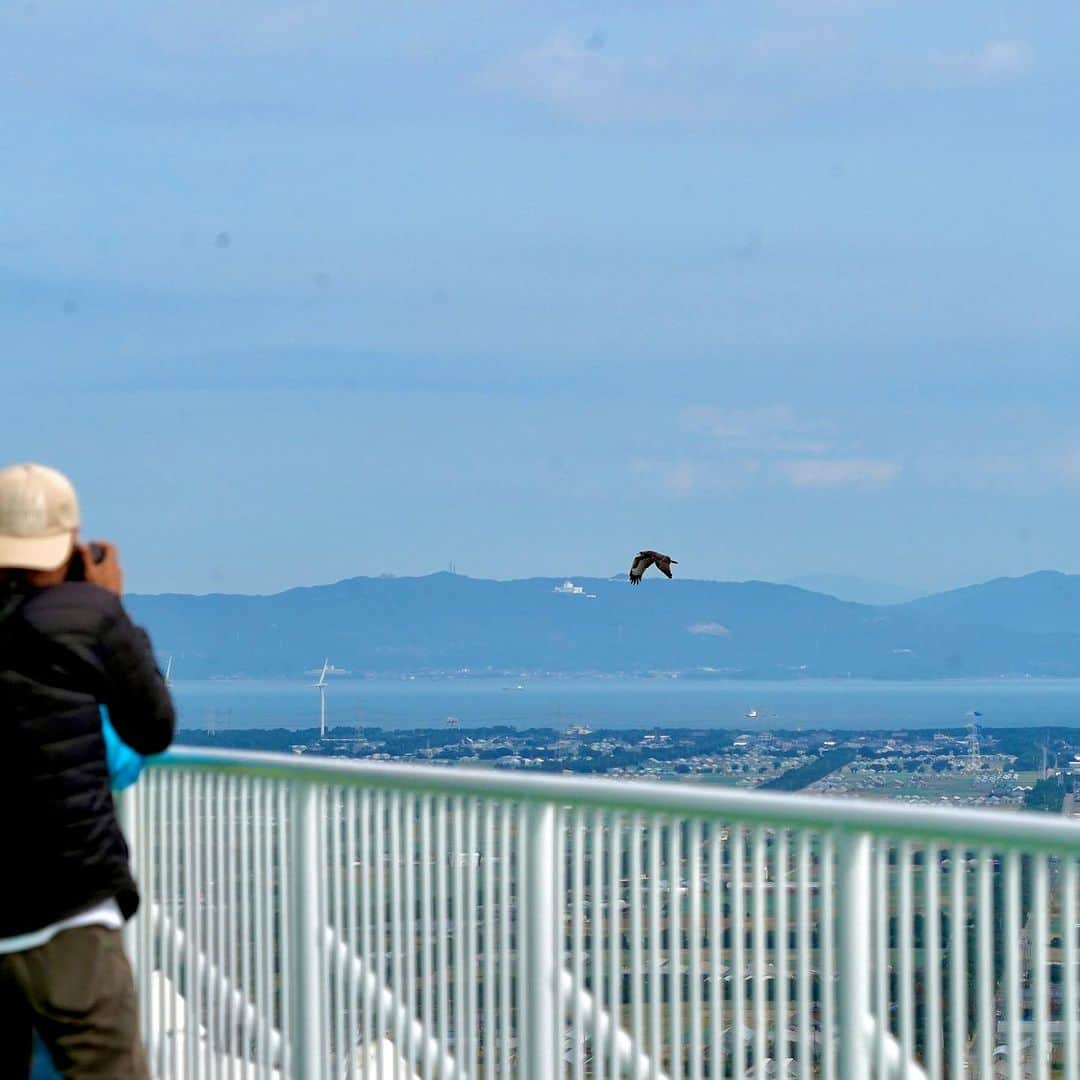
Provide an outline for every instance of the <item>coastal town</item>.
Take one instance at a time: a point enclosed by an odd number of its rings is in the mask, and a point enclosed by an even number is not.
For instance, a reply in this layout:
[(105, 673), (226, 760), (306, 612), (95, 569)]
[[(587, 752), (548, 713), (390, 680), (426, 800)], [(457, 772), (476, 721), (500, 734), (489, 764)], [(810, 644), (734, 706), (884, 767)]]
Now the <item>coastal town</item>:
[(859, 731), (759, 731), (666, 729), (591, 729), (586, 726), (518, 730), (507, 727), (461, 727), (452, 720), (445, 727), (428, 729), (330, 728), (322, 739), (317, 730), (254, 729), (222, 732), (184, 731), (182, 741), (242, 749), (270, 750), (344, 758), (684, 782), (964, 806), (1024, 807), (1071, 813), (1080, 788), (1080, 731), (1074, 729), (982, 728), (976, 725), (942, 730)]

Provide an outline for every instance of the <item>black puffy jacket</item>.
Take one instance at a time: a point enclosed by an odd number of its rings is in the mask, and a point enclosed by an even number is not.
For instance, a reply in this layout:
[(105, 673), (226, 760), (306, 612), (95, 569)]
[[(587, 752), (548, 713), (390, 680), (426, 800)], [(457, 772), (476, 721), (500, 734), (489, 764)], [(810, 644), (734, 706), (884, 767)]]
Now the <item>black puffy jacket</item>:
[(169, 692), (157, 667), (147, 635), (131, 622), (118, 597), (92, 584), (71, 582), (0, 600), (0, 864), (4, 869), (0, 897), (0, 938), (40, 929), (113, 896), (127, 918), (138, 907), (138, 894), (130, 871), (127, 847), (117, 821), (106, 763), (99, 707), (103, 703), (120, 738), (140, 754), (162, 752), (172, 740), (175, 715)]

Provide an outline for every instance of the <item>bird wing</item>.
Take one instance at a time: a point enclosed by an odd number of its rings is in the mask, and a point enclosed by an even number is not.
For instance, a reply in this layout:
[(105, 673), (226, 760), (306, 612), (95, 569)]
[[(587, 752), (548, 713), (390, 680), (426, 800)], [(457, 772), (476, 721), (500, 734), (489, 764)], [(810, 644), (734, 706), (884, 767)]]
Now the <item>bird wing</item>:
[(629, 574), (629, 579), (632, 584), (638, 584), (646, 570), (652, 565), (655, 560), (655, 553), (651, 551), (641, 551), (634, 558)]
[(672, 561), (670, 557), (665, 555), (659, 555), (655, 560), (656, 566), (664, 575), (670, 579), (672, 578), (671, 565)]

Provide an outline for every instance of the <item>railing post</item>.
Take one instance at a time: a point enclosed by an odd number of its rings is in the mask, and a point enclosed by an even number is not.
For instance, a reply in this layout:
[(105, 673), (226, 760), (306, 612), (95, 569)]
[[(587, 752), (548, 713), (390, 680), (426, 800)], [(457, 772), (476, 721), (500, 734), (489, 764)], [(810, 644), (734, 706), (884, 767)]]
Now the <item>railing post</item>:
[(871, 838), (867, 833), (841, 832), (837, 846), (838, 934), (839, 1073), (841, 1080), (867, 1080), (871, 1075), (870, 1047), (865, 1032), (870, 1002), (871, 922), (870, 904)]
[(556, 1050), (558, 1015), (555, 1008), (558, 938), (556, 924), (556, 862), (555, 807), (549, 803), (528, 806), (526, 813), (525, 858), (526, 873), (521, 900), (522, 926), (525, 935), (527, 986), (518, 989), (522, 1016), (520, 1035), (523, 1041), (523, 1052), (519, 1057), (519, 1075), (525, 1080), (549, 1080), (556, 1076)]
[[(132, 786), (113, 794), (118, 823), (128, 845), (130, 856), (134, 864), (133, 869), (138, 878), (142, 878), (146, 869), (138, 864), (138, 820), (135, 803), (135, 792)], [(136, 979), (144, 977), (149, 978), (149, 971), (144, 973), (140, 968), (145, 959), (138, 955), (135, 922), (128, 919), (123, 930), (123, 943)]]
[(293, 783), (289, 789), (288, 862), (291, 919), (289, 929), (293, 970), (281, 973), (291, 1002), (292, 1042), (292, 1074), (299, 1080), (323, 1080), (328, 1075), (322, 1027), (324, 981), (322, 977), (323, 938), (321, 924), (320, 883), (323, 866), (319, 809), (319, 793), (315, 783)]

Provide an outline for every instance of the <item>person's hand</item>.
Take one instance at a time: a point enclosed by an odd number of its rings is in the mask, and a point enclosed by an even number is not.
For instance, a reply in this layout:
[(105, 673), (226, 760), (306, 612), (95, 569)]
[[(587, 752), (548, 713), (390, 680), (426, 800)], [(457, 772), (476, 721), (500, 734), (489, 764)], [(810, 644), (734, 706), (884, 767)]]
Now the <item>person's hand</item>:
[(100, 562), (94, 562), (89, 544), (78, 544), (84, 563), (86, 581), (108, 590), (119, 597), (123, 595), (123, 574), (119, 563), (116, 545), (103, 541), (94, 542), (104, 551), (104, 556)]

